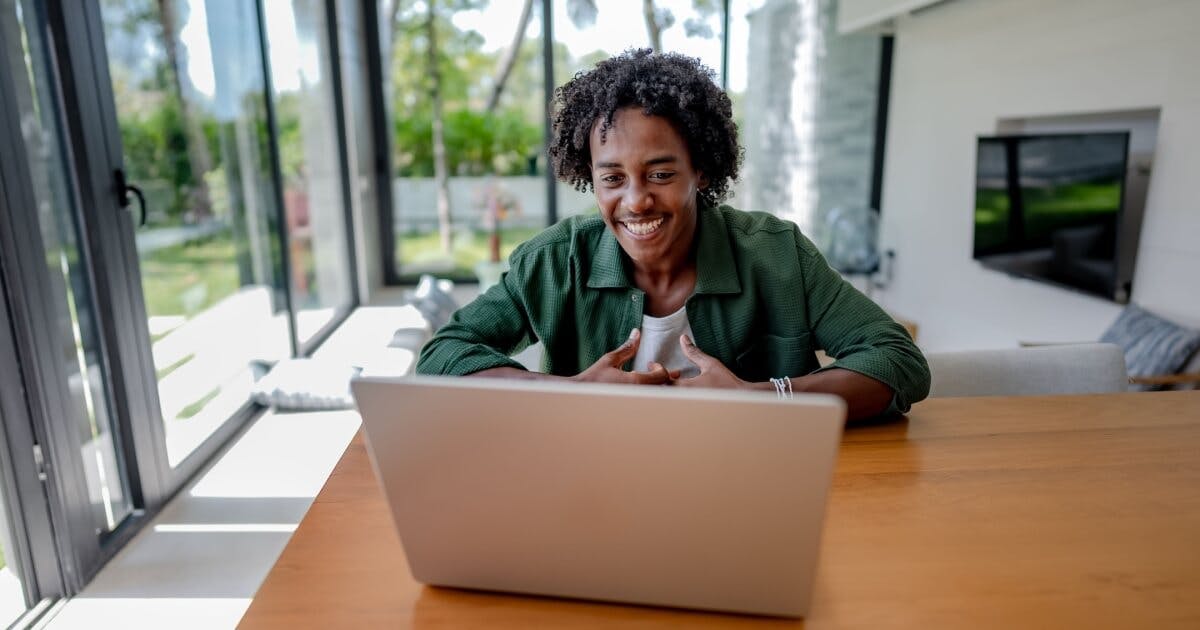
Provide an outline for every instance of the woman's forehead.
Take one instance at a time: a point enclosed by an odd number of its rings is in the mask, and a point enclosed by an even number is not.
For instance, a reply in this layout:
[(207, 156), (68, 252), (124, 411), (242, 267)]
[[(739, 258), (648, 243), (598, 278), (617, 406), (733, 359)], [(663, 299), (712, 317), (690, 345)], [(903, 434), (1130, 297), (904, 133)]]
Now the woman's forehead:
[(686, 149), (686, 142), (667, 118), (645, 114), (639, 107), (622, 108), (614, 113), (611, 125), (604, 129), (603, 119), (598, 119), (592, 128), (590, 145), (593, 153), (604, 151), (657, 148), (665, 150)]

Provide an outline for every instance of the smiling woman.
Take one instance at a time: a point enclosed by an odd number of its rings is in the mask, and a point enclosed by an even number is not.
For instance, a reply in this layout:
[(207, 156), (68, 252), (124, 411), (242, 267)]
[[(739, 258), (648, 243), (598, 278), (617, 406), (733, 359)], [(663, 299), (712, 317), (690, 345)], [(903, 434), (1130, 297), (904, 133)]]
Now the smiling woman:
[[(901, 326), (834, 272), (796, 225), (767, 214), (719, 206), (737, 175), (741, 153), (727, 95), (714, 84), (714, 74), (696, 59), (638, 49), (604, 61), (557, 89), (550, 154), (557, 176), (582, 191), (593, 190), (601, 216), (575, 217), (557, 224), (516, 249), (511, 258), (512, 270), (494, 287), (460, 312), (423, 348), (417, 369), (424, 373), (764, 390), (790, 397), (790, 389), (837, 394), (847, 400), (850, 419), (906, 410), (928, 394), (929, 374), (925, 360)], [(544, 374), (528, 373), (510, 356), (537, 340), (545, 346)], [(819, 348), (838, 361), (820, 368), (815, 355)]]

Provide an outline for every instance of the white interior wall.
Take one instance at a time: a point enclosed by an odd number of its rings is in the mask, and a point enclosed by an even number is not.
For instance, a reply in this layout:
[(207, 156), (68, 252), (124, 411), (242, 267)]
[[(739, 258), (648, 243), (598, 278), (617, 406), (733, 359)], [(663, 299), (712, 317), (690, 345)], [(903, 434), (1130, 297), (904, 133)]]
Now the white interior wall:
[(1091, 0), (1087, 3), (1068, 0), (953, 0), (895, 21), (896, 41), (884, 179), (881, 244), (897, 251), (892, 284), (875, 296), (886, 308), (919, 324), (921, 345), (927, 350), (1011, 347), (1021, 340), (1060, 341), (1097, 339), (1122, 308), (1114, 303), (984, 269), (972, 259), (972, 243), (976, 136), (995, 134), (1000, 120), (1146, 108), (1160, 108), (1158, 138), (1134, 280), (1133, 301), (1186, 325), (1200, 327), (1200, 4), (1194, 0)]
[(839, 15), (838, 26), (840, 31), (845, 33), (878, 26), (900, 15), (915, 11), (927, 6), (935, 4), (945, 0), (839, 0)]

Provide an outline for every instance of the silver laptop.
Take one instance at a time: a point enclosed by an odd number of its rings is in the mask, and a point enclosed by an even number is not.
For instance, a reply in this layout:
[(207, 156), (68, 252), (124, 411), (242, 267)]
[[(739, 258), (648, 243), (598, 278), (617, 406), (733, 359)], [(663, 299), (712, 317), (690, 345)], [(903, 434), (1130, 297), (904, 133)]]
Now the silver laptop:
[(830, 395), (801, 395), (781, 401), (771, 394), (662, 387), (536, 383), (476, 378), (356, 378), (352, 388), (363, 418), (369, 451), (392, 512), (414, 579), (432, 585), (800, 618), (808, 612), (828, 492), (845, 416), (844, 402)]

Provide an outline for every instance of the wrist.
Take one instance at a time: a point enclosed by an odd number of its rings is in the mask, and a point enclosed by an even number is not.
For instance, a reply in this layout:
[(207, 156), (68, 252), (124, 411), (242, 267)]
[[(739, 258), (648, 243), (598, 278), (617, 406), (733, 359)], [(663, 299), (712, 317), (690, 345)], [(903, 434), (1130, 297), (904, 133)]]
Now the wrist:
[(780, 399), (792, 399), (794, 394), (793, 382), (791, 378), (786, 376), (776, 378), (774, 377), (769, 379), (769, 383)]

